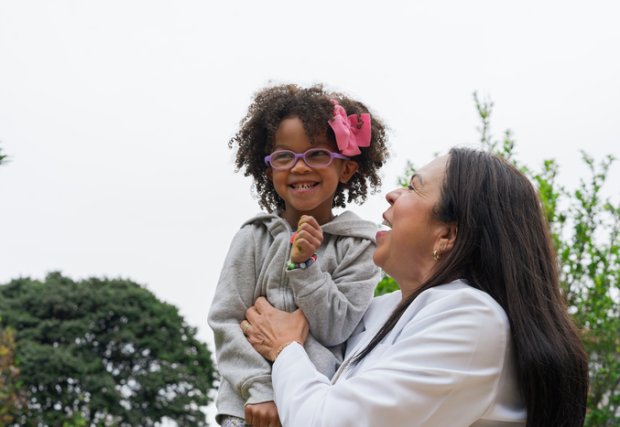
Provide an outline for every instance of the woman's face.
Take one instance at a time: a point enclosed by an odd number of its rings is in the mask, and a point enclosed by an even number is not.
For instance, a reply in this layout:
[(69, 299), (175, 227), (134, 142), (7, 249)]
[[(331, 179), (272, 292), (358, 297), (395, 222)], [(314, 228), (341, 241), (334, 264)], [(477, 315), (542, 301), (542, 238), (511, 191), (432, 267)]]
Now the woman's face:
[(383, 215), (384, 222), (391, 230), (377, 232), (377, 247), (373, 257), (375, 263), (396, 280), (403, 292), (403, 296), (413, 291), (428, 277), (436, 262), (433, 256), (433, 250), (441, 251), (442, 238), (446, 225), (434, 218), (433, 209), (438, 204), (445, 175), (448, 155), (437, 158), (417, 171), (412, 177), (408, 188), (397, 189), (387, 194), (386, 198), (390, 206)]

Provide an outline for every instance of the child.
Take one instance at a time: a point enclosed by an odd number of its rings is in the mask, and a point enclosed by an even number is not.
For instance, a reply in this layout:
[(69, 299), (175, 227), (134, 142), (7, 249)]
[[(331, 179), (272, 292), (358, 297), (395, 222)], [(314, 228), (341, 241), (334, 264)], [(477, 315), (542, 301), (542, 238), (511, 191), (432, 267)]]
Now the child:
[(239, 325), (245, 317), (245, 312), (259, 296), (264, 296), (277, 308), (291, 312), (300, 307), (311, 325), (306, 347), (311, 360), (324, 375), (331, 377), (342, 360), (342, 347), (367, 308), (381, 275), (372, 261), (377, 226), (347, 211), (334, 217), (332, 207), (345, 207), (345, 202), (362, 202), (366, 199), (369, 183), (373, 190), (381, 186), (378, 171), (387, 157), (385, 128), (381, 121), (371, 116), (363, 104), (338, 93), (328, 93), (321, 85), (303, 89), (292, 84), (265, 88), (257, 94), (238, 132), (229, 143), (229, 147), (237, 146), (236, 167), (253, 178), (260, 205), (269, 212), (260, 214), (243, 224), (233, 240), (223, 267), (209, 315), (209, 323), (214, 332), (220, 383), (216, 404), (218, 409), (217, 421), (224, 426), (251, 424), (279, 425), (271, 384), (271, 365), (257, 353), (247, 341)]

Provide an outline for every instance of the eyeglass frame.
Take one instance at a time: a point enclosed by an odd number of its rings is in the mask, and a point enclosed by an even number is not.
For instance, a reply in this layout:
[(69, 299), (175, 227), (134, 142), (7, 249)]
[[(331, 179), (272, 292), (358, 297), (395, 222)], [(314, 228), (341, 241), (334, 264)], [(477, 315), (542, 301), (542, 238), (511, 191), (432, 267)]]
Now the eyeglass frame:
[[(283, 149), (277, 150), (270, 154), (264, 157), (264, 161), (267, 165), (273, 169), (278, 170), (290, 170), (297, 163), (299, 159), (303, 159), (304, 163), (310, 168), (321, 169), (326, 168), (332, 163), (334, 159), (350, 160), (350, 157), (348, 157), (336, 152), (333, 152), (325, 148), (311, 148), (302, 153), (297, 153), (293, 151)], [(330, 154), (330, 160), (327, 164), (319, 166), (311, 166), (306, 159), (306, 155), (311, 152), (315, 152), (318, 151), (324, 151)], [(291, 153), (294, 157), (289, 167), (274, 167), (271, 159), (273, 155), (282, 152)]]

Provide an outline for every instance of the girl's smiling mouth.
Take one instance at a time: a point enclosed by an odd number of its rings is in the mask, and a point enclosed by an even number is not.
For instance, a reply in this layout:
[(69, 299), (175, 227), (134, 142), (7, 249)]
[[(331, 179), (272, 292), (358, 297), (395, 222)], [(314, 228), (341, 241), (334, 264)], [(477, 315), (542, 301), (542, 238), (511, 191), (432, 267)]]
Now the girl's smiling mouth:
[(310, 190), (315, 187), (320, 183), (317, 182), (298, 182), (300, 183), (295, 183), (288, 186), (294, 190), (302, 190), (300, 191), (306, 190)]

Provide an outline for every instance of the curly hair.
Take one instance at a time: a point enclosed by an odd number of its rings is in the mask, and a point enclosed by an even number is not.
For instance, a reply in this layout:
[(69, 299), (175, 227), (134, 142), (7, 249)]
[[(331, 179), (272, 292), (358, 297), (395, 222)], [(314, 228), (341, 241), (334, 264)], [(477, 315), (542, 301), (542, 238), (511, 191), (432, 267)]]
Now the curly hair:
[[(318, 137), (325, 135), (329, 141), (335, 143), (335, 136), (327, 121), (333, 117), (333, 105), (331, 100), (337, 100), (348, 114), (358, 114), (370, 112), (363, 103), (349, 98), (341, 93), (325, 91), (321, 84), (303, 88), (293, 84), (267, 87), (256, 94), (246, 116), (240, 123), (240, 129), (228, 144), (230, 148), (237, 147), (235, 163), (237, 171), (244, 169), (244, 176), (253, 176), (255, 190), (259, 198), (259, 205), (269, 212), (284, 210), (284, 201), (280, 198), (266, 172), (268, 167), (263, 158), (272, 151), (276, 132), (282, 120), (293, 117), (299, 118), (303, 124), (304, 130), (312, 145)], [(347, 183), (338, 185), (333, 202), (333, 207), (345, 207), (345, 203), (355, 202), (361, 204), (366, 200), (369, 184), (373, 192), (377, 191), (382, 183), (378, 172), (388, 158), (386, 127), (375, 115), (371, 113), (371, 142), (369, 147), (361, 148), (361, 154), (351, 158), (359, 164), (358, 170)]]

